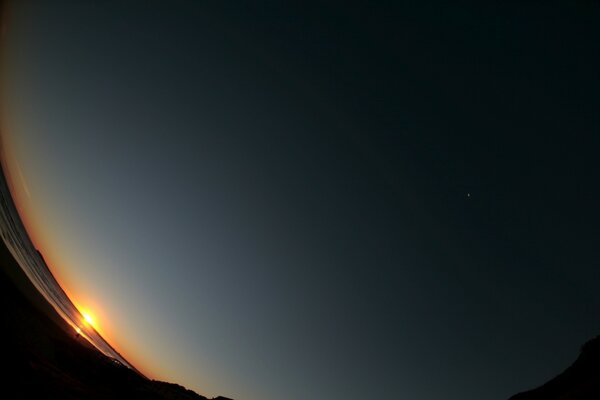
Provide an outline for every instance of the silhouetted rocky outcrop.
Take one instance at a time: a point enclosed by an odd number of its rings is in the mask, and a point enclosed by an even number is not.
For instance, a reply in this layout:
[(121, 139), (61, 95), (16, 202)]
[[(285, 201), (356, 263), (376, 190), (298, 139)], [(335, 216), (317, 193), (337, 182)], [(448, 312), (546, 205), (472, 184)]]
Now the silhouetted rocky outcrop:
[(600, 335), (583, 345), (579, 356), (573, 364), (563, 372), (543, 385), (535, 389), (512, 396), (509, 400), (596, 400), (600, 399)]

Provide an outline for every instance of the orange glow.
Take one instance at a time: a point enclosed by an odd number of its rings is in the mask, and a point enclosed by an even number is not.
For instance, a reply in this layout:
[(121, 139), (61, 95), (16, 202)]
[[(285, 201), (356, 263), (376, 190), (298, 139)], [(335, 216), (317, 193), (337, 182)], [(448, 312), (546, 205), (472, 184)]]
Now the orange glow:
[[(75, 270), (71, 265), (88, 260), (69, 259), (58, 250), (62, 247), (54, 240), (61, 235), (56, 231), (58, 227), (38, 222), (47, 220), (46, 216), (41, 208), (33, 202), (37, 197), (35, 192), (30, 192), (31, 187), (28, 183), (29, 174), (22, 170), (17, 160), (18, 148), (26, 145), (18, 142), (18, 135), (8, 133), (19, 130), (9, 124), (6, 118), (0, 122), (0, 161), (5, 172), (11, 194), (24, 225), (35, 247), (42, 253), (46, 263), (60, 286), (81, 313), (81, 320), (74, 329), (79, 334), (85, 333), (86, 328), (92, 328), (97, 332), (114, 348), (147, 377), (154, 378), (161, 376), (168, 376), (163, 365), (159, 361), (151, 359), (132, 333), (120, 331), (115, 325), (111, 324), (112, 318), (102, 306), (102, 300), (97, 292), (92, 293), (94, 288), (83, 285), (80, 279), (76, 278), (70, 271)], [(63, 268), (54, 268), (59, 265)]]

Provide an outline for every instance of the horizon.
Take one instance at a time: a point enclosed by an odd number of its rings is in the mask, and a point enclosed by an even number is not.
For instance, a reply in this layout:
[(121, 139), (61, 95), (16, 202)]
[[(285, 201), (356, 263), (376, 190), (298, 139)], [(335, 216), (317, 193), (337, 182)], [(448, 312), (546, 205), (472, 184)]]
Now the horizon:
[[(9, 190), (31, 246), (24, 241), (27, 255), (18, 261), (35, 285), (73, 327), (88, 318), (102, 352), (114, 353), (152, 379), (175, 382), (206, 396), (225, 395), (239, 400), (362, 399), (366, 397), (465, 400), (506, 398), (561, 371), (581, 344), (600, 332), (600, 269), (595, 256), (600, 224), (597, 153), (600, 127), (600, 55), (592, 50), (600, 33), (600, 9), (595, 2), (527, 4), (464, 2), (452, 5), (432, 0), (377, 5), (330, 2), (300, 5), (207, 3), (23, 1), (9, 4), (4, 40), (1, 137), (2, 165)], [(43, 263), (50, 275), (36, 278)], [(50, 293), (55, 284), (65, 296)]]
[(57, 281), (45, 261), (43, 255), (33, 244), (23, 224), (18, 211), (14, 203), (8, 182), (5, 178), (2, 156), (2, 167), (0, 167), (0, 197), (2, 201), (0, 208), (2, 239), (17, 263), (34, 286), (55, 310), (73, 329), (73, 333), (82, 336), (103, 354), (118, 361), (142, 376), (145, 376), (126, 360), (108, 343), (96, 329), (91, 315), (80, 309), (71, 300)]

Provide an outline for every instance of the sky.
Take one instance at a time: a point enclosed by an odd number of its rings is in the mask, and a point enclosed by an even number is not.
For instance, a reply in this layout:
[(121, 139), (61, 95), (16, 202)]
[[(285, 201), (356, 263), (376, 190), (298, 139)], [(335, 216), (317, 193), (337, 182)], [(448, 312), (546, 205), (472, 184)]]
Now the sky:
[(422, 400), (505, 399), (516, 392), (537, 386), (569, 366), (583, 342), (600, 332), (600, 269), (597, 246), (600, 235), (598, 137), (600, 130), (600, 4), (596, 1), (487, 1), (323, 2), (63, 1), (14, 1), (9, 11), (4, 72), (2, 137), (15, 198), (32, 239), (75, 304), (91, 314), (99, 331), (132, 364), (152, 378), (176, 382), (207, 396), (223, 395), (239, 400), (388, 398)]

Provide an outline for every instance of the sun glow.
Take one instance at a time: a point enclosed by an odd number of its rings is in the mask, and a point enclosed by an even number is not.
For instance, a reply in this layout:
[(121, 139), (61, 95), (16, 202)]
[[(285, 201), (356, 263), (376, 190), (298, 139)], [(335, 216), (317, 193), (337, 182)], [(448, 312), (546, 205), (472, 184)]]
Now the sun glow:
[(94, 318), (87, 312), (83, 312), (81, 313), (86, 323), (91, 326), (94, 326)]

